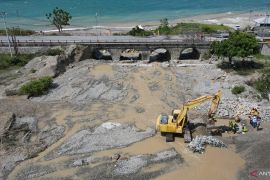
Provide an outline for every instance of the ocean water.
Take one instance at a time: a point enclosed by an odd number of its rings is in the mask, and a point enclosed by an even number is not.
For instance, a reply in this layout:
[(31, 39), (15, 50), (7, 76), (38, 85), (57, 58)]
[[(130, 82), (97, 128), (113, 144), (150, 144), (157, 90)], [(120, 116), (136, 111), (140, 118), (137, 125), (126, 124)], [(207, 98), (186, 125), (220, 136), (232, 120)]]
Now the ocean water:
[[(46, 19), (45, 14), (51, 11), (55, 7), (60, 7), (70, 12), (73, 17), (71, 24), (74, 27), (87, 27), (95, 25), (103, 25), (134, 22), (157, 21), (162, 18), (166, 17), (170, 20), (175, 19), (180, 19), (184, 17), (202, 14), (206, 14), (228, 12), (241, 11), (246, 12), (251, 10), (256, 11), (266, 11), (266, 7), (268, 6), (269, 0), (0, 0), (0, 12), (3, 11), (8, 13), (7, 20), (8, 27), (18, 27), (38, 29), (50, 28), (52, 27)], [(0, 27), (4, 27), (2, 21), (0, 23)]]

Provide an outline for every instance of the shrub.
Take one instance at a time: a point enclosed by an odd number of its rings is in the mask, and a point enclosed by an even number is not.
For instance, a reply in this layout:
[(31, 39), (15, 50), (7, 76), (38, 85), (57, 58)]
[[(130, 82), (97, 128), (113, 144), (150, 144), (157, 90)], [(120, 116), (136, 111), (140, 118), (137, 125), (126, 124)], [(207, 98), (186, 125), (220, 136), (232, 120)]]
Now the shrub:
[(12, 66), (23, 66), (29, 62), (34, 56), (33, 54), (19, 54), (15, 56), (11, 57), (10, 56), (9, 54), (0, 54), (0, 69), (4, 69), (8, 68)]
[(46, 53), (46, 55), (51, 56), (61, 55), (63, 52), (63, 50), (58, 48), (56, 49), (48, 49)]
[(270, 70), (265, 70), (261, 76), (255, 83), (255, 88), (261, 93), (262, 97), (268, 99), (268, 95), (270, 92)]
[[(31, 30), (17, 28), (11, 29), (8, 28), (8, 33), (11, 34), (18, 36), (26, 36), (35, 34), (35, 31)], [(6, 33), (5, 29), (0, 29), (0, 35), (6, 35)]]
[(245, 87), (243, 86), (235, 86), (231, 91), (232, 93), (236, 95), (239, 94), (240, 94), (245, 91)]
[(136, 27), (132, 29), (132, 30), (128, 32), (128, 35), (135, 36), (149, 36), (153, 35), (153, 32), (151, 31), (149, 31), (139, 28), (139, 26), (136, 26)]
[(53, 81), (52, 77), (45, 76), (45, 77), (40, 78), (36, 80), (33, 80), (29, 82), (22, 86), (19, 90), (19, 94), (21, 95), (38, 96), (45, 94), (48, 90), (52, 87)]

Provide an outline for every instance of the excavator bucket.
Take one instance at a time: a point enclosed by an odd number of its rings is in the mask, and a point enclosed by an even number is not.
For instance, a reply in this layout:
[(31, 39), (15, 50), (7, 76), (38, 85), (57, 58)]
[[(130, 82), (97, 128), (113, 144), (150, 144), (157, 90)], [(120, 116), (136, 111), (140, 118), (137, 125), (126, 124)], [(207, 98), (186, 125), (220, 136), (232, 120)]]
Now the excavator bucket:
[(191, 136), (190, 129), (186, 127), (184, 133), (185, 131), (184, 136), (184, 142), (187, 143), (191, 142), (192, 138)]

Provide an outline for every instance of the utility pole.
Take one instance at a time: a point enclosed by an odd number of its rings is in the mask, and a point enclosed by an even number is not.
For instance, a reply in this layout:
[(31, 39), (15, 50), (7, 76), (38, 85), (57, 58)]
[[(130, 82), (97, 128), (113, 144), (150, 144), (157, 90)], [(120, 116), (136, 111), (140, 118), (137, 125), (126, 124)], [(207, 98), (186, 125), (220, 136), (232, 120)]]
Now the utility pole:
[(251, 28), (251, 17), (253, 10), (250, 10), (249, 13), (249, 25)]
[(10, 53), (11, 57), (12, 57), (11, 45), (10, 44), (8, 32), (6, 24), (6, 19), (7, 13), (5, 12), (0, 12), (0, 16), (2, 17), (4, 23), (6, 34), (7, 39)]
[(96, 31), (97, 41), (98, 43), (98, 32), (97, 28), (98, 24), (98, 13), (97, 11), (95, 17), (96, 23), (96, 27), (95, 25)]
[(11, 36), (14, 50), (16, 56), (17, 54), (18, 56), (18, 46), (15, 34), (15, 29), (13, 26), (13, 30)]

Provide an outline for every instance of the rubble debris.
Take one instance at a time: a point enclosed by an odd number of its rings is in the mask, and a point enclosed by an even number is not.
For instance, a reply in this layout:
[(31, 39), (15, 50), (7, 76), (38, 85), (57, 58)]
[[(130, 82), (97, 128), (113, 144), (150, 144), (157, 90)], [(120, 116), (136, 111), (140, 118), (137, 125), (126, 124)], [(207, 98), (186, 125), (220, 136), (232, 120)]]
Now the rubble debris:
[(142, 56), (141, 52), (137, 51), (133, 49), (128, 49), (126, 50), (121, 53), (120, 60), (132, 60), (136, 61), (138, 60), (142, 60)]
[(205, 145), (210, 145), (214, 147), (218, 147), (222, 148), (227, 146), (220, 140), (212, 136), (197, 136), (188, 144), (188, 148), (195, 153), (195, 152), (202, 153), (205, 151)]

